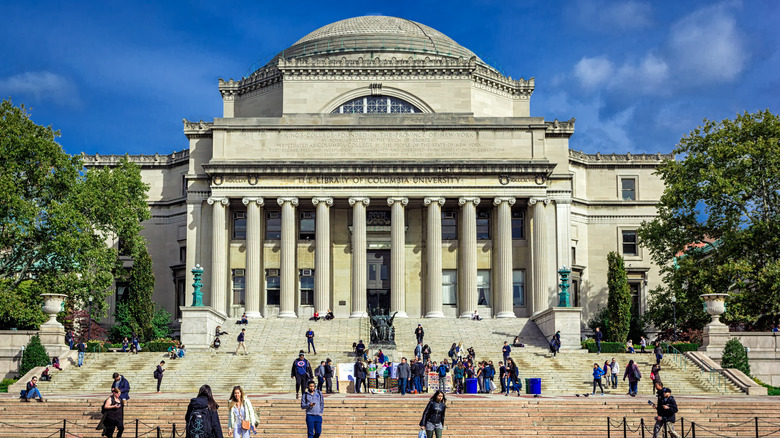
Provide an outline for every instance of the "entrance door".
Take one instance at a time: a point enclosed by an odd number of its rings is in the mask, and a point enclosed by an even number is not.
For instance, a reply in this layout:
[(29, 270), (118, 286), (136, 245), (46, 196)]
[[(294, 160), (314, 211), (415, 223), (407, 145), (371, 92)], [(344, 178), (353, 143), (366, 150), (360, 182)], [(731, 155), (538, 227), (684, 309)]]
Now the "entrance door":
[(367, 251), (367, 302), (370, 310), (383, 309), (387, 312), (390, 307), (390, 251)]

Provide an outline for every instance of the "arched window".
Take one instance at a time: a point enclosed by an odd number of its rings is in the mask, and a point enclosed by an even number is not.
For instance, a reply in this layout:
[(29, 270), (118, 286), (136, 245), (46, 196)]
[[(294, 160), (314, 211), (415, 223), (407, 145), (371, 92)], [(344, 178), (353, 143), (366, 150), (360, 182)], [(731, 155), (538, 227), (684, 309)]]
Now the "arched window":
[(366, 96), (351, 100), (341, 105), (332, 112), (335, 113), (343, 113), (347, 114), (352, 113), (377, 114), (400, 113), (422, 113), (422, 111), (407, 101), (393, 97), (383, 96)]

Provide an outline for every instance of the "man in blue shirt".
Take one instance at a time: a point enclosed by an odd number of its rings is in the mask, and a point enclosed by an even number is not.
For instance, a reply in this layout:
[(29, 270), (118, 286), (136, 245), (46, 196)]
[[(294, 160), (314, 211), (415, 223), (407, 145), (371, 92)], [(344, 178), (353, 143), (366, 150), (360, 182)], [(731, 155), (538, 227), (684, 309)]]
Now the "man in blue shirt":
[(506, 362), (511, 352), (511, 347), (509, 346), (507, 341), (504, 341), (504, 345), (503, 346), (502, 351), (504, 362)]
[(301, 350), (299, 354), (299, 358), (294, 361), (291, 368), (291, 378), (295, 379), (296, 383), (296, 399), (299, 399), (299, 391), (303, 393), (307, 384), (306, 382), (311, 381), (313, 384), (313, 373), (310, 364), (304, 357), (304, 352)]
[(324, 409), (324, 399), (321, 391), (315, 389), (315, 381), (309, 381), (307, 385), (308, 387), (308, 391), (303, 393), (303, 396), (301, 400), (301, 408), (306, 411), (306, 419), (308, 438), (319, 438), (321, 433), (322, 423), (322, 416)]
[(238, 335), (237, 340), (238, 343), (236, 351), (234, 354), (237, 355), (239, 351), (239, 349), (243, 348), (245, 356), (247, 353), (248, 355), (245, 345), (245, 335), (246, 329), (242, 329), (241, 333)]
[(316, 349), (314, 345), (313, 338), (314, 340), (314, 333), (313, 331), (310, 327), (309, 330), (306, 332), (307, 344), (308, 353), (311, 353), (312, 348), (314, 351), (315, 356), (316, 354)]

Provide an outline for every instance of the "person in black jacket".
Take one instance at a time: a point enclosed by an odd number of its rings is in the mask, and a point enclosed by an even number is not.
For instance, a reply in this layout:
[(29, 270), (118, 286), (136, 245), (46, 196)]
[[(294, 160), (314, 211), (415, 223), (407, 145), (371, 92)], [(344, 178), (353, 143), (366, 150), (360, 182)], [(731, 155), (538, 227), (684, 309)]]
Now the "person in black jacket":
[(445, 419), (446, 405), (446, 398), (443, 392), (438, 389), (430, 399), (424, 411), (419, 425), (421, 429), (426, 431), (426, 438), (432, 438), (435, 431), (436, 438), (441, 438)]
[(112, 388), (111, 395), (104, 403), (101, 410), (104, 415), (105, 415), (103, 423), (104, 427), (103, 435), (109, 438), (114, 438), (114, 432), (117, 431), (116, 438), (122, 438), (124, 429), (123, 420), (123, 415), (124, 401), (121, 397), (121, 391), (117, 388)]
[(161, 382), (162, 382), (164, 370), (166, 369), (162, 366), (165, 365), (165, 361), (161, 361), (159, 365), (157, 367), (154, 373), (154, 376), (157, 381), (157, 393), (160, 393)]
[(128, 381), (124, 376), (120, 374), (115, 372), (113, 375), (114, 382), (112, 384), (112, 389), (117, 388), (120, 392), (119, 398), (125, 401), (129, 400), (129, 395), (130, 385)]
[(333, 393), (332, 387), (333, 369), (331, 358), (327, 358), (324, 367), (324, 374), (326, 390), (326, 393), (330, 394)]
[(300, 349), (299, 358), (292, 363), (291, 372), (291, 378), (295, 379), (296, 383), (296, 399), (300, 398), (299, 392), (304, 393), (308, 380), (313, 380), (313, 372), (309, 363), (304, 357), (305, 356), (304, 351)]
[(421, 344), (423, 343), (424, 335), (424, 330), (420, 323), (418, 325), (414, 332), (418, 343)]
[(679, 434), (675, 431), (674, 424), (676, 420), (676, 413), (679, 411), (675, 400), (671, 395), (671, 389), (667, 388), (663, 388), (661, 395), (659, 395), (657, 403), (652, 405), (657, 410), (656, 422), (654, 428), (653, 438), (657, 438), (662, 428), (663, 430), (665, 423), (672, 437), (679, 438)]
[(368, 392), (366, 386), (366, 369), (364, 363), (359, 359), (355, 362), (353, 372), (355, 380), (355, 393), (361, 393), (360, 389), (362, 385), (366, 393)]
[[(218, 405), (213, 398), (211, 389), (209, 385), (204, 385), (200, 387), (197, 397), (192, 399), (189, 403), (185, 417), (186, 427), (186, 436), (189, 438), (195, 436), (206, 438), (223, 438), (223, 434), (218, 413)], [(202, 435), (195, 435), (199, 433)]]

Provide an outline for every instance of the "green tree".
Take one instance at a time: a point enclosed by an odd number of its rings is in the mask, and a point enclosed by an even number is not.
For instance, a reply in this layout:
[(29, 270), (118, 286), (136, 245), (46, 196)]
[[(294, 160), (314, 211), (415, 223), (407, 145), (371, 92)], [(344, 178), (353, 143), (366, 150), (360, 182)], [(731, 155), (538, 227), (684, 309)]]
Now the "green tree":
[(671, 295), (677, 298), (678, 326), (683, 329), (700, 329), (710, 320), (703, 311), (699, 293), (730, 293), (728, 310), (722, 319), (726, 322), (766, 329), (770, 321), (780, 316), (780, 154), (780, 118), (766, 110), (751, 114), (745, 113), (732, 120), (714, 121), (704, 120), (703, 124), (681, 139), (673, 152), (683, 159), (666, 161), (656, 171), (667, 185), (658, 205), (658, 217), (642, 226), (639, 231), (640, 243), (649, 249), (654, 261), (661, 267), (665, 285), (654, 290), (649, 305), (648, 317), (657, 328), (668, 329), (672, 324)]
[(606, 335), (608, 341), (615, 342), (625, 342), (629, 333), (631, 318), (631, 297), (623, 257), (615, 252), (608, 253), (608, 277), (607, 282), (609, 291), (608, 300), (608, 308), (609, 322), (608, 331)]
[(0, 303), (0, 327), (5, 328), (30, 329), (37, 329), (44, 322), (48, 319), (41, 306), (42, 301), (40, 296), (40, 292), (33, 281), (27, 280), (19, 283), (17, 287), (12, 291), (10, 287), (11, 280), (0, 281)]
[(154, 334), (154, 339), (158, 339), (169, 338), (171, 335), (171, 329), (170, 327), (172, 316), (168, 311), (163, 308), (157, 308), (154, 314), (152, 321), (153, 328)]
[(134, 259), (133, 267), (129, 273), (128, 297), (126, 302), (129, 322), (133, 330), (144, 340), (149, 340), (154, 338), (154, 327), (152, 323), (155, 310), (155, 305), (152, 299), (154, 290), (155, 280), (153, 272), (152, 261), (144, 245), (139, 248)]
[[(107, 304), (105, 298), (114, 279), (114, 274), (120, 267), (116, 251), (106, 240), (119, 237), (131, 251), (141, 243), (141, 222), (151, 217), (145, 200), (148, 187), (142, 182), (138, 166), (125, 159), (115, 166), (85, 171), (79, 158), (67, 154), (55, 140), (60, 134), (51, 128), (37, 125), (31, 120), (24, 106), (15, 107), (9, 99), (0, 102), (0, 156), (4, 157), (0, 170), (0, 240), (0, 297), (18, 295), (21, 282), (35, 277), (34, 290), (65, 294), (69, 296), (68, 305), (74, 308), (85, 308), (89, 298), (93, 296), (92, 313), (96, 320), (105, 315)], [(30, 318), (14, 319), (2, 321), (12, 327), (22, 324), (29, 324)], [(7, 315), (14, 315), (13, 309), (0, 309)], [(12, 301), (0, 299), (4, 305), (11, 305)]]
[(24, 375), (35, 367), (44, 366), (48, 365), (50, 363), (48, 354), (45, 348), (41, 343), (39, 336), (35, 335), (29, 341), (23, 353), (19, 370), (20, 374), (20, 377)]
[(744, 347), (737, 338), (732, 338), (726, 343), (721, 361), (721, 367), (726, 368), (734, 368), (740, 370), (746, 375), (750, 376), (750, 367), (747, 354)]

